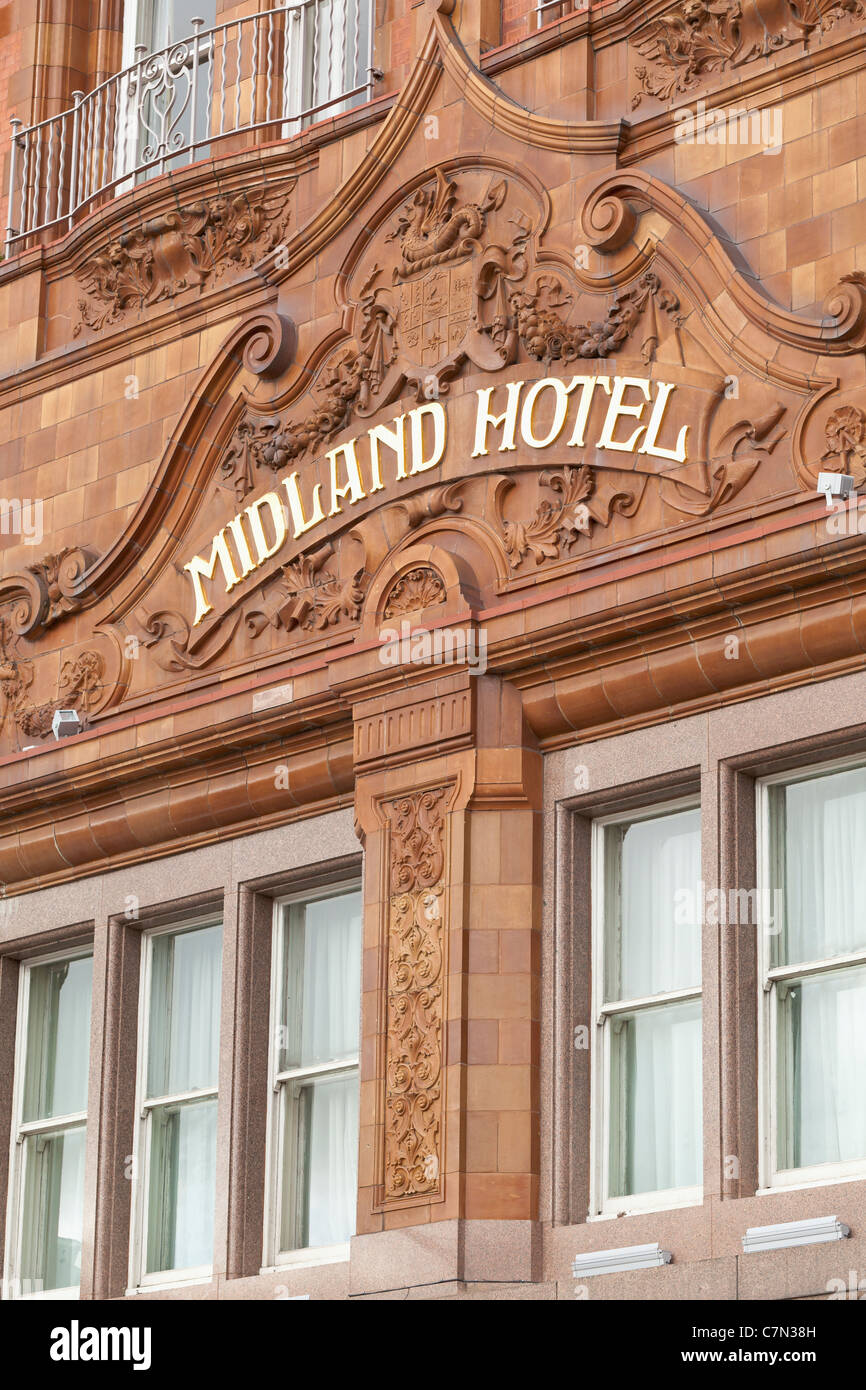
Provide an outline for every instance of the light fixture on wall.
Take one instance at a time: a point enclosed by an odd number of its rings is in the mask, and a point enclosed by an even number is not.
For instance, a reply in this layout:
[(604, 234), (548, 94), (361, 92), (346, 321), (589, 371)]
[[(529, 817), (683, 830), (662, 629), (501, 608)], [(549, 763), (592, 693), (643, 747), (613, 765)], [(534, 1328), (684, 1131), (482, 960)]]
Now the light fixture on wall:
[(672, 1252), (660, 1248), (658, 1243), (640, 1245), (580, 1253), (575, 1258), (572, 1265), (572, 1272), (575, 1279), (582, 1279), (587, 1277), (610, 1273), (619, 1273), (631, 1270), (658, 1267), (670, 1263), (672, 1259)]
[(52, 733), (57, 740), (78, 734), (83, 726), (78, 712), (72, 709), (59, 709), (54, 712), (52, 723)]
[(851, 1236), (850, 1228), (836, 1216), (812, 1218), (747, 1229), (742, 1239), (744, 1253), (751, 1253), (794, 1246), (840, 1240)]
[(839, 473), (819, 472), (816, 490), (825, 497), (828, 509), (832, 507), (834, 499), (846, 500), (854, 492), (854, 479), (852, 475)]

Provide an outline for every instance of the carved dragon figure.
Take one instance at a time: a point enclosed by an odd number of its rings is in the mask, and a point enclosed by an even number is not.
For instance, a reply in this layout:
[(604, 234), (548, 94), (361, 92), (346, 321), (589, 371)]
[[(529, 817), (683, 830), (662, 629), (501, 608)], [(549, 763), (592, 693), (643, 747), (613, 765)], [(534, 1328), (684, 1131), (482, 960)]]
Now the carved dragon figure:
[(481, 203), (466, 203), (456, 208), (457, 194), (455, 183), (445, 177), (441, 169), (437, 169), (434, 189), (419, 189), (385, 240), (399, 239), (404, 263), (395, 269), (395, 279), (404, 279), (409, 275), (470, 253), (477, 248), (477, 240), (484, 230), (487, 214), (502, 205), (508, 188), (505, 179), (491, 185)]

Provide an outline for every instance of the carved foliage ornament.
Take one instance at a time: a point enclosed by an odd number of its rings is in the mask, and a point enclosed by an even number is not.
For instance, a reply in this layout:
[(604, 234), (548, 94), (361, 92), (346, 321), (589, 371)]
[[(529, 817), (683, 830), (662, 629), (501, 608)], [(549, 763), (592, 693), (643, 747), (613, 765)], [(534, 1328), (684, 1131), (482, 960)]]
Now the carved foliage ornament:
[(684, 0), (668, 13), (653, 21), (634, 39), (635, 48), (652, 66), (638, 65), (633, 69), (641, 88), (632, 96), (632, 108), (638, 107), (644, 94), (665, 101), (694, 89), (704, 77), (736, 67), (800, 41), (806, 44), (813, 33), (827, 31), (844, 16), (861, 19), (866, 13), (865, 0), (782, 0), (782, 23), (773, 28), (753, 5), (748, 7), (749, 23), (744, 18), (740, 0)]
[(54, 713), (59, 708), (75, 707), (80, 713), (87, 713), (96, 707), (104, 688), (104, 662), (99, 652), (87, 650), (61, 665), (56, 699), (37, 705), (27, 705), (27, 693), (34, 680), (34, 663), (16, 657), (14, 651), (15, 631), (7, 615), (0, 615), (0, 733), (5, 731), (7, 723), (13, 723), (26, 738), (45, 739), (51, 731)]
[[(510, 568), (517, 571), (530, 557), (536, 565), (567, 559), (581, 538), (591, 536), (593, 525), (609, 526), (612, 514), (630, 516), (636, 511), (651, 475), (634, 471), (627, 475), (585, 464), (541, 472), (538, 485), (555, 493), (555, 500), (541, 498), (534, 516), (527, 520), (508, 520), (504, 513), (504, 500), (516, 483), (512, 474), (499, 479), (494, 496), (494, 507)], [(695, 517), (708, 516), (719, 507), (733, 500), (753, 475), (760, 461), (759, 456), (771, 454), (786, 433), (779, 427), (786, 408), (777, 404), (757, 420), (740, 420), (723, 432), (710, 458), (697, 463), (687, 473), (680, 468), (656, 477), (664, 503), (676, 512)], [(846, 441), (856, 432), (856, 423), (846, 415), (838, 424), (836, 435)]]
[(121, 235), (81, 267), (76, 276), (86, 293), (77, 303), (80, 317), (73, 331), (76, 337), (85, 325), (97, 330), (117, 322), (128, 312), (137, 311), (191, 288), (201, 289), (218, 280), (230, 270), (248, 269), (277, 245), (286, 231), (290, 185), (273, 190), (242, 192), (195, 202), (145, 222), (141, 228)]
[(326, 561), (334, 552), (332, 543), (327, 542), (315, 550), (306, 552), (281, 568), (276, 584), (264, 592), (265, 608), (249, 611), (246, 616), (247, 630), (254, 636), (260, 635), (268, 625), (290, 631), (295, 628), (307, 631), (323, 631), (344, 622), (357, 623), (369, 580), (363, 565), (343, 580), (323, 568)]
[(544, 499), (538, 505), (535, 517), (527, 523), (506, 521), (501, 511), (502, 497), (513, 485), (512, 478), (503, 479), (496, 492), (496, 502), (506, 552), (512, 568), (517, 568), (529, 553), (538, 565), (545, 560), (556, 560), (568, 553), (581, 533), (589, 534), (591, 517), (585, 504), (593, 490), (595, 481), (592, 470), (587, 464), (578, 468), (566, 467), (559, 472), (545, 471), (539, 477), (540, 485), (549, 487), (558, 494), (558, 504)]
[(384, 809), (390, 825), (390, 895), (389, 912), (384, 1160), (384, 1201), (435, 1195), (441, 1191), (443, 1104), (442, 1050), (444, 1021), (445, 949), (444, 895), (446, 814), (448, 789), (440, 786), (386, 803)]
[(860, 486), (866, 477), (866, 414), (858, 407), (849, 404), (838, 407), (827, 418), (824, 426), (827, 449), (821, 461), (833, 460), (834, 470), (854, 476), (856, 486)]
[(61, 668), (56, 699), (32, 708), (28, 708), (18, 711), (16, 719), (22, 733), (29, 737), (44, 739), (51, 733), (54, 714), (60, 708), (74, 708), (80, 713), (87, 713), (97, 704), (103, 689), (104, 662), (99, 653), (94, 651), (84, 651), (73, 661), (66, 661)]

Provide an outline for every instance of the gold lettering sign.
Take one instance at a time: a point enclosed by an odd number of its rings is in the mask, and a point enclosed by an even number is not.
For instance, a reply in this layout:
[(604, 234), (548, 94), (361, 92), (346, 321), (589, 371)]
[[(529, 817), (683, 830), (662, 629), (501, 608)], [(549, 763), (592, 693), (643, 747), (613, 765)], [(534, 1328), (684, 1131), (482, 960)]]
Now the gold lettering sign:
[[(196, 555), (184, 567), (192, 582), (195, 604), (194, 626), (200, 623), (213, 608), (205, 586), (220, 581), (226, 594), (290, 541), (300, 539), (370, 496), (437, 468), (446, 456), (449, 420), (441, 402), (431, 401), (393, 419), (390, 424), (372, 426), (364, 436), (346, 440), (325, 453), (328, 467), (325, 478), (303, 491), (298, 471), (282, 478), (277, 490), (270, 491), (232, 518), (213, 540), (207, 557)], [(607, 403), (602, 425), (594, 444), (599, 449), (652, 457), (666, 463), (685, 463), (689, 425), (682, 425), (672, 446), (660, 444), (667, 407), (677, 387), (671, 383), (630, 376), (576, 375), (569, 381), (549, 377), (529, 384), (522, 381), (476, 390), (472, 459), (516, 450), (519, 442), (536, 452), (554, 445), (570, 424), (567, 447), (584, 448), (593, 398)]]

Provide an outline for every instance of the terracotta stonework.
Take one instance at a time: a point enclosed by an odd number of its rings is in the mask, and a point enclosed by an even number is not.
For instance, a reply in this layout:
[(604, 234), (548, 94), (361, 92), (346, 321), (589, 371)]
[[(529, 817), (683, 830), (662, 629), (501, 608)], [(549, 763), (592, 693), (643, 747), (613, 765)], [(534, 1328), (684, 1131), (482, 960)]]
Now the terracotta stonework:
[[(95, 943), (82, 1298), (125, 1297), (134, 1204), (112, 1172), (132, 1147), (142, 929), (217, 913), (225, 920), (214, 1274), (184, 1296), (269, 1298), (277, 1284), (310, 1297), (572, 1297), (575, 1253), (659, 1241), (676, 1255), (670, 1267), (595, 1279), (602, 1297), (763, 1297), (756, 1260), (782, 1297), (818, 1295), (835, 1264), (742, 1256), (745, 1228), (834, 1210), (855, 1228), (866, 1179), (815, 1193), (758, 1194), (756, 960), (748, 937), (704, 935), (704, 1197), (701, 1206), (591, 1222), (590, 1063), (569, 1042), (591, 1005), (589, 827), (594, 817), (686, 793), (701, 796), (704, 858), (727, 884), (755, 880), (754, 778), (866, 746), (858, 702), (866, 667), (866, 522), (830, 526), (818, 473), (847, 473), (866, 486), (866, 10), (859, 0), (648, 0), (589, 5), (375, 0), (371, 99), (344, 102), (318, 120), (264, 122), (148, 178), (123, 178), (68, 224), (24, 235), (14, 199), (0, 292), (0, 1078), (14, 1070), (18, 966), (37, 952)], [(358, 1209), (350, 1251), (310, 1270), (262, 1262), (267, 1215), (270, 926), (274, 899), (363, 881)], [(0, 105), (30, 128), (121, 67), (122, 4), (76, 7), (68, 45), (34, 0), (14, 0), (15, 25), (0, 40)], [(12, 1093), (0, 1083), (0, 1240), (6, 1220)], [(743, 110), (720, 141), (693, 124), (700, 111)], [(56, 710), (75, 709), (82, 732), (54, 740)], [(736, 1182), (723, 1169), (734, 1145), (742, 1160)], [(255, 15), (247, 2), (217, 15)]]

